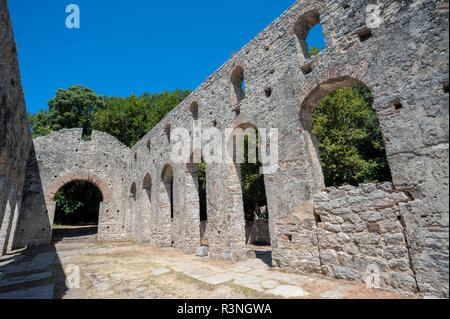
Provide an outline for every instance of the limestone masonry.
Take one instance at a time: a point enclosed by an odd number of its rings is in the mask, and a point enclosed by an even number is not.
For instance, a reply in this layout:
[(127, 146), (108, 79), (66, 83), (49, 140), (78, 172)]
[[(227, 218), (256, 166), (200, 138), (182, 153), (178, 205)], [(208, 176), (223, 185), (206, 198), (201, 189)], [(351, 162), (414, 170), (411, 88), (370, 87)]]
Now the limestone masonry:
[[(320, 273), (331, 278), (362, 282), (369, 273), (377, 273), (381, 287), (417, 293), (448, 297), (449, 274), (448, 199), (448, 142), (449, 138), (448, 105), (448, 66), (449, 58), (448, 1), (426, 0), (380, 1), (380, 24), (369, 23), (372, 13), (365, 8), (377, 1), (358, 0), (346, 1), (298, 1), (222, 66), (131, 149), (105, 133), (93, 132), (91, 141), (82, 141), (82, 129), (63, 130), (32, 141), (21, 86), (15, 44), (5, 0), (0, 0), (0, 249), (3, 254), (9, 249), (50, 243), (55, 208), (54, 195), (63, 185), (76, 180), (90, 181), (102, 191), (103, 201), (100, 206), (99, 239), (107, 241), (131, 240), (161, 247), (171, 247), (189, 253), (199, 252), (210, 257), (236, 261), (247, 258), (246, 233), (238, 164), (206, 164), (208, 223), (200, 222), (197, 171), (196, 165), (171, 163), (168, 131), (174, 127), (192, 130), (194, 116), (201, 120), (203, 129), (215, 126), (222, 131), (226, 128), (253, 127), (279, 129), (279, 167), (277, 173), (265, 175), (273, 266), (302, 273)], [(361, 85), (370, 89), (374, 99), (373, 106), (378, 115), (393, 179), (392, 183), (366, 184), (355, 187), (325, 188), (315, 137), (311, 132), (311, 114), (322, 98), (339, 87)], [(308, 55), (305, 40), (310, 28), (321, 22), (327, 48), (311, 59)], [(209, 247), (199, 248), (204, 235)], [(241, 80), (245, 80), (245, 96), (240, 89)], [(173, 191), (167, 186), (173, 173)], [(173, 219), (171, 215), (171, 192), (173, 192)]]

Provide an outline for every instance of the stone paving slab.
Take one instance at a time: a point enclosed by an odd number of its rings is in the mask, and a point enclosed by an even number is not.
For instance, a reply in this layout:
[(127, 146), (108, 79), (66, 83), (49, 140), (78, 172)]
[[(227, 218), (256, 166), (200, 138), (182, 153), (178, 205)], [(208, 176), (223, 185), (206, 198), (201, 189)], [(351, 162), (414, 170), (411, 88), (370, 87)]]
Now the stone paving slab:
[(305, 283), (301, 280), (302, 278), (294, 274), (283, 273), (277, 272), (270, 272), (263, 277), (265, 277), (271, 279), (282, 281), (288, 283), (293, 283), (300, 284)]
[(54, 285), (48, 285), (44, 286), (36, 287), (24, 289), (12, 291), (4, 293), (0, 293), (0, 299), (53, 299), (53, 297)]
[(238, 285), (242, 285), (243, 286), (251, 284), (259, 283), (264, 280), (263, 279), (259, 277), (248, 275), (243, 275), (243, 276), (234, 280), (234, 283)]
[(242, 275), (243, 274), (239, 274), (227, 272), (225, 273), (219, 274), (208, 277), (206, 277), (200, 278), (200, 280), (209, 284), (216, 285), (231, 281), (237, 279), (239, 279)]
[(260, 283), (260, 285), (265, 289), (274, 289), (278, 284), (279, 286), (279, 282), (271, 280), (267, 280)]
[(172, 266), (170, 267), (176, 271), (182, 271), (180, 272), (186, 271), (193, 270), (197, 268), (201, 268), (203, 266), (201, 265), (194, 265), (188, 264), (190, 265), (182, 265)]
[(170, 270), (166, 268), (160, 268), (152, 271), (153, 275), (157, 275), (156, 276), (168, 273), (170, 272)]
[(303, 297), (307, 296), (309, 294), (301, 288), (302, 287), (287, 285), (282, 285), (270, 290), (267, 290), (266, 292), (274, 295), (279, 296), (286, 298)]
[(111, 278), (116, 279), (114, 280), (119, 280), (124, 277), (124, 274), (110, 274)]
[(264, 289), (257, 283), (254, 283), (250, 284), (241, 285), (243, 286), (250, 289), (255, 290), (259, 292), (264, 292)]
[(94, 249), (88, 248), (79, 250), (67, 251), (58, 252), (58, 256), (60, 257), (64, 257), (78, 255), (83, 255), (100, 254), (111, 253), (123, 251), (126, 251), (132, 248), (132, 246), (126, 246), (124, 247), (114, 247), (100, 248)]
[(182, 272), (186, 275), (195, 279), (199, 279), (203, 277), (206, 277), (211, 276), (215, 274), (215, 272), (209, 270), (203, 269), (199, 269), (195, 270)]
[(234, 272), (240, 272), (245, 273), (249, 272), (254, 269), (250, 267), (241, 266), (237, 266), (239, 267), (235, 267), (232, 269), (230, 269)]
[(329, 290), (321, 294), (320, 296), (327, 299), (340, 299), (346, 296), (345, 291), (345, 289), (343, 290), (339, 288), (337, 289), (335, 289)]
[(2, 279), (0, 282), (0, 287), (7, 287), (16, 285), (21, 284), (28, 283), (36, 281), (38, 281), (52, 277), (52, 273), (50, 272), (41, 272), (43, 273), (38, 273), (29, 275), (19, 276), (11, 278), (6, 279)]

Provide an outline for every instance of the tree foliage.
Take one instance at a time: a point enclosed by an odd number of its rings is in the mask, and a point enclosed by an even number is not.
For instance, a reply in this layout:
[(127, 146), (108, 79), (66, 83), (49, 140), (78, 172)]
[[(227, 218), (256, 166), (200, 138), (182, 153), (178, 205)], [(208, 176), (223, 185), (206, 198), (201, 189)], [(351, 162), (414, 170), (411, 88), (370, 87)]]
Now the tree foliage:
[(327, 186), (339, 186), (347, 184), (356, 186), (360, 183), (390, 181), (391, 177), (377, 115), (372, 106), (373, 101), (370, 91), (362, 87), (345, 87), (333, 92), (323, 99), (313, 112), (313, 132), (317, 138), (323, 172)]
[(49, 111), (41, 110), (35, 114), (29, 114), (31, 128), (34, 138), (47, 135), (52, 132), (65, 128), (83, 128), (83, 136), (88, 139), (93, 129), (111, 134), (128, 146), (132, 146), (138, 141), (192, 92), (188, 90), (176, 90), (169, 92), (151, 94), (145, 93), (138, 97), (134, 94), (126, 98), (116, 97), (107, 97), (98, 95), (91, 89), (78, 85), (63, 89), (59, 89), (54, 97), (48, 101)]
[(310, 46), (309, 48), (309, 52), (308, 52), (310, 57), (312, 57), (316, 55), (321, 51), (324, 50), (324, 47), (318, 48), (314, 46)]
[[(116, 97), (107, 97), (98, 95), (91, 89), (77, 85), (64, 89), (59, 89), (53, 98), (48, 101), (49, 111), (41, 110), (35, 114), (29, 114), (29, 117), (33, 138), (47, 135), (54, 131), (66, 128), (83, 128), (83, 139), (89, 139), (93, 129), (109, 133), (128, 146), (132, 146), (138, 141), (192, 92), (185, 90), (176, 90), (172, 92), (157, 93), (153, 94), (145, 93), (138, 97), (134, 94), (126, 98)], [(98, 211), (98, 198), (89, 183), (78, 182), (66, 185), (58, 192), (55, 198), (57, 205), (55, 222), (64, 224), (82, 222), (93, 222), (92, 218)]]
[(102, 195), (96, 186), (88, 182), (77, 181), (65, 185), (59, 190), (55, 196), (56, 207), (55, 214), (54, 223), (60, 225), (91, 224), (98, 224), (98, 214), (99, 204), (102, 200)]
[(132, 146), (136, 143), (167, 115), (171, 111), (188, 96), (191, 92), (187, 90), (180, 90), (178, 89), (172, 92), (168, 92), (152, 94), (146, 93), (138, 97), (133, 95), (126, 98), (114, 97), (110, 97), (104, 98), (106, 102), (106, 108), (97, 111), (95, 115), (95, 120), (93, 123), (93, 129), (109, 133), (128, 146)]
[[(390, 181), (391, 178), (377, 116), (372, 107), (373, 102), (370, 91), (361, 87), (345, 87), (334, 92), (323, 99), (313, 113), (313, 132), (317, 138), (322, 166), (327, 186), (339, 186), (345, 184), (357, 185), (362, 182)], [(44, 136), (55, 130), (66, 128), (82, 127), (86, 136), (90, 135), (93, 129), (109, 133), (128, 146), (132, 146), (157, 124), (172, 110), (191, 93), (187, 90), (177, 90), (169, 92), (151, 94), (147, 93), (140, 96), (132, 95), (128, 97), (104, 97), (87, 88), (80, 86), (72, 86), (67, 89), (60, 89), (48, 103), (50, 107), (48, 111), (42, 110), (35, 114), (29, 114), (33, 137)], [(98, 200), (93, 190), (85, 183), (78, 182), (64, 186), (56, 196), (57, 209), (64, 217), (58, 222), (65, 223), (73, 221), (75, 216), (89, 220), (85, 212), (92, 212)], [(259, 173), (260, 163), (248, 163), (248, 149), (245, 149), (245, 163), (241, 164), (241, 181), (246, 220), (253, 220), (256, 208), (267, 205), (263, 174)], [(206, 220), (206, 181), (205, 162), (199, 164), (199, 178), (202, 218)], [(310, 47), (310, 56), (318, 53), (321, 49)]]
[[(259, 154), (258, 132), (256, 129), (256, 163), (249, 162), (249, 146), (248, 137), (245, 135), (244, 144), (244, 163), (240, 164), (241, 176), (241, 184), (243, 196), (243, 201), (245, 218), (248, 222), (254, 220), (257, 208), (267, 206), (267, 201), (264, 182), (264, 176), (259, 172), (262, 165), (259, 159), (258, 153)], [(268, 216), (257, 216), (260, 218), (268, 218)]]

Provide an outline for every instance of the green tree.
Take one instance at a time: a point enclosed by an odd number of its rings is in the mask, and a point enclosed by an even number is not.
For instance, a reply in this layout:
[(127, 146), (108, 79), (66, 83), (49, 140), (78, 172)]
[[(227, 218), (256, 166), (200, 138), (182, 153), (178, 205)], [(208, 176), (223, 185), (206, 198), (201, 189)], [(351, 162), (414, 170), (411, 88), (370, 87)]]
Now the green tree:
[[(256, 129), (256, 154), (257, 156), (256, 163), (250, 163), (248, 158), (249, 154), (249, 144), (247, 135), (244, 139), (244, 163), (240, 164), (241, 177), (241, 181), (243, 200), (245, 219), (248, 221), (254, 220), (256, 208), (267, 206), (267, 201), (264, 180), (264, 176), (259, 172), (262, 165), (259, 159), (258, 131)], [(268, 216), (258, 216), (262, 218), (268, 218)]]
[(105, 108), (97, 110), (93, 124), (93, 129), (109, 133), (128, 146), (132, 146), (135, 144), (191, 93), (189, 90), (180, 90), (178, 89), (172, 92), (158, 93), (153, 94), (145, 93), (138, 97), (134, 95), (126, 98), (114, 97), (105, 97), (104, 99), (106, 104)]
[(38, 113), (32, 114), (28, 113), (29, 119), (30, 124), (32, 132), (32, 137), (35, 138), (42, 136), (45, 136), (51, 133), (53, 129), (52, 130), (52, 125), (49, 111), (41, 109)]
[(312, 57), (316, 55), (321, 51), (325, 49), (323, 46), (320, 49), (314, 46), (310, 46), (309, 48), (309, 52), (308, 52), (310, 57)]
[(92, 122), (96, 111), (105, 107), (105, 102), (103, 98), (90, 89), (79, 85), (69, 87), (68, 89), (57, 89), (56, 96), (48, 101), (51, 126), (52, 130), (56, 131), (65, 128), (83, 128), (83, 134), (86, 136), (90, 136), (92, 129)]
[(333, 92), (323, 99), (313, 113), (313, 131), (317, 138), (326, 186), (339, 186), (347, 184), (356, 186), (360, 183), (390, 181), (391, 177), (377, 115), (372, 106), (373, 101), (369, 90), (362, 87), (345, 87)]
[(105, 132), (117, 138), (126, 145), (132, 146), (144, 135), (149, 131), (149, 122), (147, 118), (146, 105), (145, 101), (141, 98), (138, 98), (134, 95), (133, 95), (124, 99), (113, 97), (105, 99), (107, 107), (98, 111), (95, 115), (95, 120), (93, 123), (93, 129)]
[[(83, 136), (86, 140), (94, 129), (108, 133), (115, 137), (128, 146), (132, 146), (138, 141), (191, 93), (189, 90), (176, 90), (169, 92), (151, 94), (146, 93), (138, 97), (134, 94), (126, 98), (116, 97), (104, 97), (96, 94), (93, 90), (78, 85), (63, 89), (59, 89), (56, 93), (55, 97), (48, 101), (49, 111), (41, 110), (35, 114), (29, 114), (30, 124), (34, 138), (47, 135), (52, 132), (65, 128), (83, 128)], [(92, 211), (98, 211), (98, 198), (89, 183), (80, 182), (63, 187), (55, 197), (57, 204), (57, 213), (56, 223), (77, 223), (77, 221), (91, 221), (88, 217), (93, 215)]]
[(78, 182), (73, 182), (66, 185), (59, 190), (55, 196), (56, 207), (54, 223), (58, 225), (90, 224), (98, 224), (98, 214), (99, 204), (102, 200), (102, 195), (98, 188), (89, 182), (77, 181)]

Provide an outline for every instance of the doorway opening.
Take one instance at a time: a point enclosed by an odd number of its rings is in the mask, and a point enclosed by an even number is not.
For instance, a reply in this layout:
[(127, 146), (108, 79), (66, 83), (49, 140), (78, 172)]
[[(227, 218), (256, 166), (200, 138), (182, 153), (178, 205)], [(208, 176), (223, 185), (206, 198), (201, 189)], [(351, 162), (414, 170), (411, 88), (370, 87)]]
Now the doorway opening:
[(99, 214), (99, 208), (103, 198), (101, 191), (92, 183), (84, 181), (73, 181), (61, 187), (55, 195), (54, 199), (56, 203), (55, 213), (52, 230), (52, 241), (56, 242), (73, 238), (81, 239), (79, 237), (94, 238), (98, 232)]

